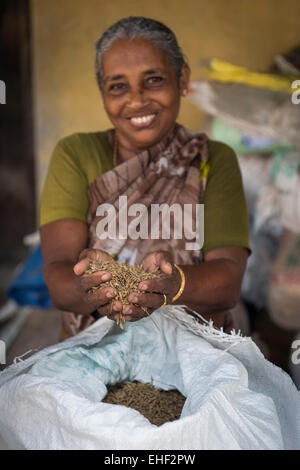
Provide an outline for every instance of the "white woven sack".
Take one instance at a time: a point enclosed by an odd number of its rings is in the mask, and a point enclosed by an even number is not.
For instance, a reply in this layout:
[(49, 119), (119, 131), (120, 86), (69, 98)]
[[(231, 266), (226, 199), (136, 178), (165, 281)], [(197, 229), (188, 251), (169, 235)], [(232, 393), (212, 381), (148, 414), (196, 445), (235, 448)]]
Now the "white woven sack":
[[(75, 337), (39, 352), (26, 360), (17, 362), (0, 374), (0, 434), (11, 448), (28, 449), (169, 449), (191, 450), (200, 449), (300, 449), (300, 397), (289, 376), (266, 360), (250, 338), (244, 338), (237, 334), (228, 335), (213, 328), (212, 324), (201, 325), (181, 307), (168, 306), (155, 312), (151, 315), (159, 327), (159, 332), (148, 317), (134, 323), (127, 323), (123, 332), (110, 320), (103, 318)], [(107, 404), (101, 401), (106, 393), (106, 385), (127, 380), (132, 381), (151, 382), (157, 387), (166, 390), (174, 387), (187, 397), (180, 419), (158, 427), (152, 424), (137, 411), (123, 406)]]

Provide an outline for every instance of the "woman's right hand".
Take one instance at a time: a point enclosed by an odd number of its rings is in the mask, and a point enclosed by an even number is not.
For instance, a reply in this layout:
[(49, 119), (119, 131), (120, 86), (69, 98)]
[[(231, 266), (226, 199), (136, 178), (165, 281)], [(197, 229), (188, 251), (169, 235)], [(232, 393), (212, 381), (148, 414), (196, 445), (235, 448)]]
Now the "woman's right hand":
[[(100, 286), (101, 284), (111, 280), (111, 274), (107, 271), (101, 271), (90, 274), (86, 274), (85, 272), (89, 267), (90, 261), (94, 260), (95, 261), (102, 262), (106, 261), (115, 262), (109, 254), (101, 250), (91, 249), (85, 249), (80, 253), (79, 260), (74, 266), (73, 270), (76, 276), (75, 281), (77, 289), (85, 303), (91, 306), (91, 312), (97, 310), (100, 315), (106, 315), (109, 317), (114, 318), (114, 314), (118, 309), (116, 311), (115, 306), (119, 307), (119, 302), (114, 302), (107, 308), (116, 294), (114, 289), (111, 287), (99, 288), (93, 292), (89, 292), (92, 287)], [(102, 309), (105, 305), (106, 309)]]

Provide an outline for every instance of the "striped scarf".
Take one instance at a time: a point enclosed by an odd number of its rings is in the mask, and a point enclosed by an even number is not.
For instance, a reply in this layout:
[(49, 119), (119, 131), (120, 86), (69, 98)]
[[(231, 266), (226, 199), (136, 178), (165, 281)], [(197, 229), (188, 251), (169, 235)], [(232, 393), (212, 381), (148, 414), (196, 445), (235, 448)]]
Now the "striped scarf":
[[(161, 250), (170, 252), (173, 256), (173, 261), (178, 264), (197, 264), (203, 260), (201, 248), (187, 249), (188, 244), (195, 242), (197, 207), (204, 194), (206, 183), (206, 177), (200, 179), (200, 168), (208, 159), (208, 137), (204, 134), (197, 134), (176, 123), (174, 129), (163, 141), (140, 153), (100, 176), (89, 187), (88, 192), (90, 203), (87, 221), (89, 226), (89, 247), (96, 249), (100, 249), (114, 255), (118, 262), (125, 262), (129, 264), (139, 264), (149, 252)], [(112, 226), (116, 227), (116, 237), (102, 238), (103, 228), (108, 221), (108, 214), (104, 209), (109, 207)], [(109, 142), (114, 142), (115, 130), (109, 130)], [(158, 205), (163, 205), (165, 211), (161, 217), (157, 212)], [(164, 227), (171, 231), (165, 238)], [(123, 223), (127, 207), (127, 225)], [(177, 236), (178, 230), (182, 224), (182, 234)], [(176, 207), (175, 213), (170, 209), (175, 203)], [(150, 236), (155, 224), (154, 238)], [(141, 236), (137, 239), (135, 234), (141, 231)], [(137, 208), (145, 209), (137, 213)], [(132, 206), (140, 203), (144, 206)]]

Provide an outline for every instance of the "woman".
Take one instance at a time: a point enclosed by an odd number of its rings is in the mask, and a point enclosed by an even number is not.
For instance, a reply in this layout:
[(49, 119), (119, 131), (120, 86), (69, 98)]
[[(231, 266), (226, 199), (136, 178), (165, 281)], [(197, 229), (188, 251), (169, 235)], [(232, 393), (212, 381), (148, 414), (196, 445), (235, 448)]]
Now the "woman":
[[(111, 26), (97, 43), (96, 69), (98, 82), (104, 106), (114, 128), (110, 131), (72, 135), (60, 141), (53, 154), (41, 201), (41, 244), (44, 261), (44, 277), (54, 304), (59, 309), (69, 313), (65, 314), (69, 331), (74, 334), (92, 322), (95, 317), (106, 315), (116, 319), (122, 310), (122, 304), (114, 299), (114, 288), (108, 287), (89, 293), (90, 288), (110, 279), (109, 272), (85, 274), (91, 259), (110, 260), (113, 254), (118, 262), (142, 263), (146, 269), (160, 268), (164, 275), (163, 279), (142, 282), (139, 286), (143, 293), (130, 292), (128, 305), (123, 308), (125, 321), (135, 321), (146, 315), (144, 307), (150, 312), (167, 303), (186, 305), (205, 316), (213, 319), (215, 325), (230, 328), (228, 312), (237, 302), (249, 251), (247, 211), (238, 164), (233, 151), (226, 145), (208, 140), (204, 134), (195, 134), (176, 123), (181, 99), (188, 90), (190, 70), (173, 33), (164, 24), (142, 17), (128, 17)], [(143, 239), (101, 240), (98, 228), (100, 217), (96, 209), (104, 203), (111, 203), (119, 210), (119, 196), (126, 196), (129, 203), (140, 203), (149, 208), (156, 204), (179, 204), (183, 209), (185, 204), (204, 203), (204, 244), (202, 249), (187, 250), (185, 242), (191, 241), (187, 235), (177, 240), (172, 227), (170, 239)], [(195, 209), (188, 222), (197, 223)], [(151, 218), (149, 214), (147, 220), (151, 224)]]

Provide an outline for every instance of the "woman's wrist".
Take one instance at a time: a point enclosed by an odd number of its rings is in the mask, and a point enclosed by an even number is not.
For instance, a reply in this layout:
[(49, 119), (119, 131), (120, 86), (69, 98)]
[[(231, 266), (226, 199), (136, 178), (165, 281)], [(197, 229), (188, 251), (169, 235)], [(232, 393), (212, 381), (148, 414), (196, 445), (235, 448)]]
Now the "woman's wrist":
[(180, 276), (180, 285), (177, 291), (172, 300), (172, 303), (176, 302), (181, 296), (184, 290), (185, 286), (186, 279), (185, 276), (183, 269), (181, 267), (174, 263), (174, 266), (177, 270)]
[(177, 289), (173, 296), (171, 303), (175, 305), (199, 304), (201, 301), (199, 298), (201, 295), (200, 291), (198, 287), (199, 276), (198, 272), (194, 269), (196, 265), (193, 265), (191, 270), (191, 265), (174, 265), (174, 269), (177, 273)]

